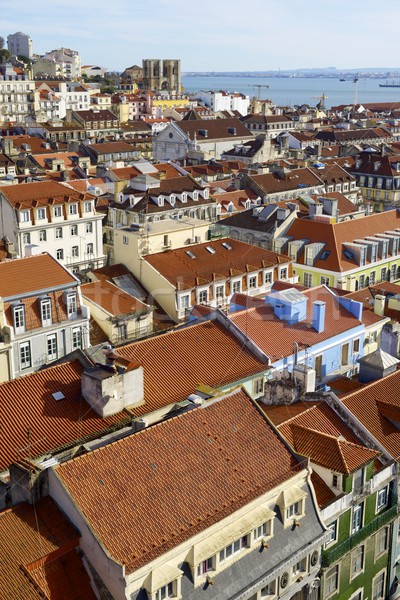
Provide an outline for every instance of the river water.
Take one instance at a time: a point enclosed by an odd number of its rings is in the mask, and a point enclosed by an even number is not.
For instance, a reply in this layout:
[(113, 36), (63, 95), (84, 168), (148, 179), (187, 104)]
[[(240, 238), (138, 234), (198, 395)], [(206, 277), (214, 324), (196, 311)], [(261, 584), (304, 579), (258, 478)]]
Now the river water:
[[(254, 85), (269, 85), (268, 89), (260, 88), (260, 99), (270, 98), (274, 104), (293, 106), (297, 104), (306, 104), (315, 105), (319, 100), (312, 97), (324, 95), (329, 96), (325, 103), (327, 107), (342, 104), (351, 104), (355, 101), (356, 87), (352, 78), (342, 82), (334, 78), (270, 78), (235, 76), (189, 76), (182, 76), (182, 84), (186, 93), (195, 93), (201, 90), (223, 90), (233, 92), (239, 92), (251, 96), (258, 96), (258, 89)], [(359, 78), (357, 85), (357, 98), (359, 103), (378, 102), (400, 102), (400, 88), (380, 88), (379, 83), (386, 83), (385, 79), (377, 79)]]

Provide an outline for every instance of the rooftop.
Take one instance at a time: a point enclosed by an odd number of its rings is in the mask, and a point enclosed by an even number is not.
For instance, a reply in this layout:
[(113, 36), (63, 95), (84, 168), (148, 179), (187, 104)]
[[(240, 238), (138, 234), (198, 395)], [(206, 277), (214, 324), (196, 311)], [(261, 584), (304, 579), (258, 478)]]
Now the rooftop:
[(112, 316), (120, 317), (124, 315), (128, 315), (133, 313), (138, 315), (148, 313), (150, 308), (139, 300), (132, 296), (109, 281), (101, 280), (100, 281), (84, 284), (81, 287), (83, 297), (99, 306)]

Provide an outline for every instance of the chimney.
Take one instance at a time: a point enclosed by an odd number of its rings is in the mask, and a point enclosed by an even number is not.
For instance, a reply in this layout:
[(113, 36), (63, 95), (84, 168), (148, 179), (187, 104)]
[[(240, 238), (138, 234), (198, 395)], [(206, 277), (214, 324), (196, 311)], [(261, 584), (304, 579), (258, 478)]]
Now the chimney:
[(95, 367), (86, 369), (83, 373), (81, 383), (83, 396), (90, 406), (103, 418), (120, 412), (125, 408), (129, 406), (137, 406), (143, 404), (144, 398), (144, 390), (143, 367), (137, 363), (124, 359), (112, 350), (108, 349), (105, 351), (106, 357), (106, 365), (97, 364)]
[(325, 326), (325, 319), (326, 303), (321, 301), (315, 301), (313, 304), (312, 326), (317, 333), (323, 333)]
[(384, 295), (379, 295), (379, 294), (375, 296), (374, 301), (374, 312), (375, 314), (383, 317), (384, 316), (385, 302), (386, 299)]

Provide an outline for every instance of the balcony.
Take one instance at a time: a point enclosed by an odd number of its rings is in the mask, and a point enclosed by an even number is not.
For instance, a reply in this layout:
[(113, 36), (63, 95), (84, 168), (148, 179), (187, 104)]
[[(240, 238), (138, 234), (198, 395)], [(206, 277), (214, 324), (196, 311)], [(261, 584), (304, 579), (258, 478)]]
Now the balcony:
[(342, 542), (336, 545), (331, 549), (326, 549), (322, 551), (322, 567), (328, 567), (334, 563), (345, 554), (350, 551), (363, 541), (392, 520), (396, 518), (397, 514), (397, 495), (396, 498), (396, 502), (394, 502), (394, 494), (392, 504), (385, 511), (354, 534)]

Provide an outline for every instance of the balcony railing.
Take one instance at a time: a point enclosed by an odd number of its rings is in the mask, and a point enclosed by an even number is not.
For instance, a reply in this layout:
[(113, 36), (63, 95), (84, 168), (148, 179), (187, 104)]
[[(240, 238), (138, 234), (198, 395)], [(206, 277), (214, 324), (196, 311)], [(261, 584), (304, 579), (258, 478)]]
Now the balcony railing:
[(331, 549), (322, 550), (322, 567), (328, 567), (335, 562), (345, 554), (354, 548), (364, 540), (378, 530), (384, 525), (394, 519), (397, 515), (397, 502), (389, 508), (383, 513), (379, 515), (372, 521), (367, 524), (354, 534), (342, 542), (336, 545)]

